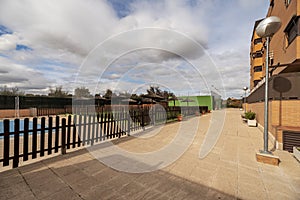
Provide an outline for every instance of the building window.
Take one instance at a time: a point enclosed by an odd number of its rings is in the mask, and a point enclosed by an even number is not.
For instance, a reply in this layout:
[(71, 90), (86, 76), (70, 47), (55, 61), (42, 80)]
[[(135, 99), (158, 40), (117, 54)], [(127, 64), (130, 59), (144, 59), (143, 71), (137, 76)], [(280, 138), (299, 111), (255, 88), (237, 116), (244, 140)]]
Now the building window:
[(287, 37), (288, 43), (289, 45), (299, 34), (299, 19), (298, 21), (299, 17), (298, 16), (294, 16), (290, 21), (286, 27), (284, 31)]
[(254, 44), (262, 43), (262, 38), (258, 38), (254, 40)]
[(254, 87), (261, 81), (259, 80), (254, 80)]
[(285, 0), (285, 4), (287, 8), (291, 2), (291, 0)]
[(260, 51), (256, 51), (258, 52), (254, 52), (252, 55), (253, 58), (259, 58), (263, 56), (262, 52)]
[(262, 66), (255, 66), (254, 68), (254, 72), (261, 72), (262, 70)]

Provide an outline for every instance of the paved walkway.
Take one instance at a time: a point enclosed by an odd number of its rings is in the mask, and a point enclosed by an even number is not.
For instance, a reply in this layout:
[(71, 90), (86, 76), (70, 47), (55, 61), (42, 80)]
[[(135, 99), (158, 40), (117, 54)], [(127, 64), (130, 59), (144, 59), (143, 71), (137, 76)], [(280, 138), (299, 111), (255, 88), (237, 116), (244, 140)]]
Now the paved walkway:
[(239, 110), (227, 109), (226, 120), (221, 137), (212, 151), (205, 159), (199, 159), (199, 150), (211, 119), (211, 114), (191, 119), (185, 122), (168, 124), (157, 133), (146, 138), (136, 138), (132, 136), (116, 141), (114, 144), (129, 151), (143, 153), (156, 150), (163, 147), (172, 141), (181, 123), (187, 123), (199, 120), (200, 124), (192, 144), (184, 154), (172, 164), (162, 169), (147, 173), (128, 173), (115, 170), (106, 166), (97, 160), (85, 149), (43, 160), (14, 169), (0, 172), (0, 199), (64, 199), (144, 199), (300, 199), (300, 164), (289, 152), (279, 151), (274, 152), (280, 157), (281, 162), (279, 167), (258, 163), (255, 159), (255, 153), (263, 147), (262, 134), (258, 128), (250, 128), (242, 122)]

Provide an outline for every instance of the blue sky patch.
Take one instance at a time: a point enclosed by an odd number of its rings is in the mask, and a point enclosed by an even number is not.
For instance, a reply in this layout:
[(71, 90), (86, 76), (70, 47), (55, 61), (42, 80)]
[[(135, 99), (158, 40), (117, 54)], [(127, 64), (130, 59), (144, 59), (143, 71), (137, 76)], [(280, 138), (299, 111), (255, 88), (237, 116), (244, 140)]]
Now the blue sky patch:
[(31, 50), (33, 49), (25, 45), (19, 44), (16, 45), (16, 50), (18, 51), (23, 50), (28, 51), (26, 50)]
[(6, 27), (2, 25), (0, 25), (0, 36), (4, 34), (12, 34), (13, 32), (9, 29)]
[(108, 0), (109, 4), (110, 3), (117, 14), (118, 17), (121, 18), (125, 17), (131, 13), (131, 11), (130, 4), (136, 0), (121, 0), (123, 1), (117, 0)]

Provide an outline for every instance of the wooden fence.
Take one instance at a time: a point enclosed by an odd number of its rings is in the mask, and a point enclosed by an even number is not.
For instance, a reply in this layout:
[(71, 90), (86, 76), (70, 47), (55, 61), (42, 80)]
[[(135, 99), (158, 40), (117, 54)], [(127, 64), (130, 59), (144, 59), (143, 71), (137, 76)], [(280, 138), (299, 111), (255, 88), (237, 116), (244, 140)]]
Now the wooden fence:
[(25, 118), (24, 120), (16, 119), (13, 122), (7, 119), (3, 121), (3, 131), (0, 131), (0, 163), (2, 162), (4, 167), (12, 164), (13, 168), (18, 167), (20, 160), (27, 161), (31, 156), (31, 159), (60, 152), (64, 155), (68, 149), (88, 145), (93, 145), (100, 142), (128, 135), (133, 131), (143, 130), (148, 126), (154, 126), (158, 124), (168, 122), (176, 119), (178, 114), (182, 114), (185, 116), (191, 116), (201, 112), (198, 107), (171, 107), (166, 110), (163, 108), (151, 109), (151, 107), (136, 109), (125, 112), (121, 110), (108, 112), (99, 112), (94, 114), (74, 115), (70, 115), (66, 117), (57, 116), (53, 117), (32, 118), (34, 119)]

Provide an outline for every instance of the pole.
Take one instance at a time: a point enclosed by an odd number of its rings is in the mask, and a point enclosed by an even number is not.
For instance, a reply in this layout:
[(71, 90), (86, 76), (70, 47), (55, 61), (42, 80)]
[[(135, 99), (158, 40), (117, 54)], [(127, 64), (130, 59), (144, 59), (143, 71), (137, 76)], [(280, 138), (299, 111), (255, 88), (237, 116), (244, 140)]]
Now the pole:
[(265, 94), (264, 111), (264, 148), (263, 152), (265, 153), (269, 153), (268, 148), (268, 95), (269, 97), (268, 92), (269, 72), (269, 41), (270, 37), (266, 37), (266, 57), (265, 64), (266, 62), (265, 69)]
[(244, 102), (244, 115), (246, 112), (246, 91), (245, 89)]
[(244, 110), (244, 114), (246, 114), (246, 92), (248, 89), (249, 88), (245, 86), (243, 89), (245, 93), (244, 96), (243, 102), (244, 106), (243, 108)]

